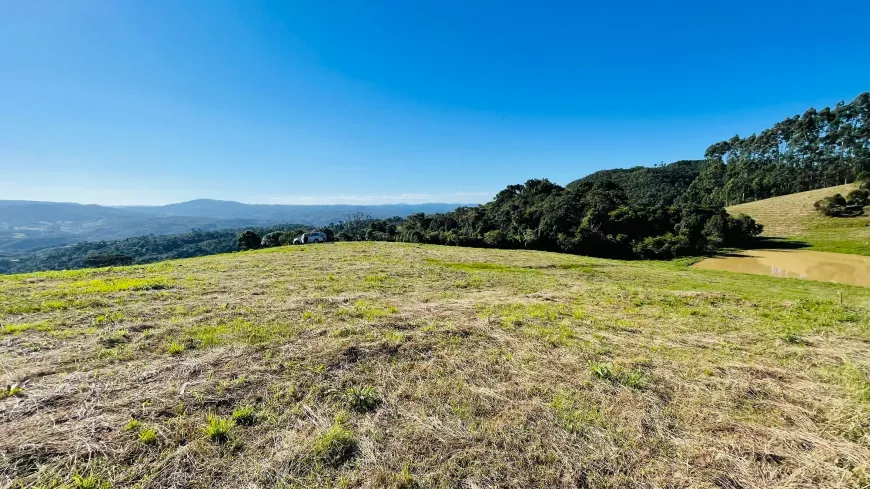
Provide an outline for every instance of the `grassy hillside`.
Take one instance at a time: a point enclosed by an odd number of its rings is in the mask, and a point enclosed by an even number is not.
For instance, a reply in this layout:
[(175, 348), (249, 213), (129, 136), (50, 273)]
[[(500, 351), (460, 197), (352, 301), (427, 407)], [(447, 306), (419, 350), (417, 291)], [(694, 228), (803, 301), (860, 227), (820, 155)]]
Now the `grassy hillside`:
[(745, 213), (765, 226), (764, 236), (787, 238), (808, 243), (815, 250), (870, 255), (870, 216), (866, 215), (856, 218), (836, 218), (824, 217), (815, 211), (813, 204), (825, 197), (838, 193), (845, 195), (858, 186), (853, 184), (848, 184), (757, 201), (728, 207), (728, 212), (734, 214)]
[(125, 268), (0, 276), (0, 362), (4, 385), (30, 379), (0, 399), (0, 486), (83, 487), (703, 487), (868, 487), (870, 474), (870, 289), (691, 269), (686, 262), (623, 262), (539, 252), (486, 250), (391, 243), (343, 243), (220, 255)]

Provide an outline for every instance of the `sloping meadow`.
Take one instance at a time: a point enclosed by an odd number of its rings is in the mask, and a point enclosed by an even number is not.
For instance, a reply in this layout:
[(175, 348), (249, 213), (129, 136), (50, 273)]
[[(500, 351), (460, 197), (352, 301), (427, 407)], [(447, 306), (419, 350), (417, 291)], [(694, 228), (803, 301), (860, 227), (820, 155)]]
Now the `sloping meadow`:
[(870, 290), (830, 284), (689, 269), (686, 262), (622, 262), (539, 252), (487, 250), (392, 243), (343, 243), (221, 255), (142, 266), (0, 277), (0, 487), (110, 487), (524, 487), (867, 487), (870, 481)]

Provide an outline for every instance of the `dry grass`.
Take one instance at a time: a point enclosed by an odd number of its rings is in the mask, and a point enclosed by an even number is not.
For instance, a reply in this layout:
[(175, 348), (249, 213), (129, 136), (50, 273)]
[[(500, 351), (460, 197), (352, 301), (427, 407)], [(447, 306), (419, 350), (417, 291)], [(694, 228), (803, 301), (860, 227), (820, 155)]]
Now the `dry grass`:
[(870, 289), (689, 269), (686, 262), (656, 263), (613, 261), (536, 252), (485, 250), (398, 244), (349, 243), (308, 247), (289, 247), (123, 268), (0, 277), (0, 326), (18, 325), (0, 335), (1, 384), (22, 385), (20, 392), (0, 400), (0, 487), (79, 487), (240, 487), (551, 487), (860, 488), (870, 483)]
[(733, 214), (747, 214), (765, 226), (764, 236), (788, 238), (807, 243), (817, 250), (870, 255), (870, 215), (853, 218), (831, 218), (820, 215), (814, 208), (814, 203), (826, 197), (839, 193), (845, 195), (857, 188), (857, 184), (848, 184), (736, 205), (726, 209)]

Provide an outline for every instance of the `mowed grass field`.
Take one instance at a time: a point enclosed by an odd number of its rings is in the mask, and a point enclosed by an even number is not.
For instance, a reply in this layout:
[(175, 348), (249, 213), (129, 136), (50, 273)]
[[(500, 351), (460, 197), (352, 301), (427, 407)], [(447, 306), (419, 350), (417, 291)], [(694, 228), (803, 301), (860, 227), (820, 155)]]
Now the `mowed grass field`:
[(859, 186), (853, 184), (848, 184), (757, 201), (728, 207), (728, 212), (732, 214), (747, 214), (765, 226), (763, 236), (786, 238), (807, 243), (815, 250), (866, 255), (870, 255), (870, 215), (861, 216), (856, 218), (832, 218), (823, 216), (815, 210), (814, 203), (826, 197), (839, 193), (844, 196)]
[(0, 487), (274, 488), (335, 487), (450, 488), (866, 488), (870, 476), (870, 288), (690, 269), (687, 262), (624, 262), (539, 252), (487, 250), (392, 243), (342, 243), (271, 249), (129, 267), (0, 277), (0, 367), (4, 388), (0, 401)]

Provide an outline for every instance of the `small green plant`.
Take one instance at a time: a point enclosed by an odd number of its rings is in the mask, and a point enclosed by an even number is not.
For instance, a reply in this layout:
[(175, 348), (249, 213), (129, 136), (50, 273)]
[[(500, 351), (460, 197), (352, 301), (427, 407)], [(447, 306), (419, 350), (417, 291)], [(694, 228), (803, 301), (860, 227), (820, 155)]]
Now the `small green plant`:
[(401, 472), (395, 474), (395, 487), (398, 489), (415, 489), (419, 486), (415, 480), (410, 470), (410, 464), (405, 464)]
[(142, 423), (139, 421), (135, 419), (130, 419), (126, 424), (124, 428), (125, 431), (137, 431), (142, 427)]
[(173, 341), (169, 344), (168, 349), (168, 353), (172, 355), (179, 355), (185, 351), (185, 344), (180, 342)]
[(155, 429), (151, 428), (147, 428), (139, 430), (138, 437), (139, 442), (145, 445), (151, 445), (157, 443), (157, 433)]
[(360, 387), (354, 386), (347, 388), (344, 392), (344, 400), (348, 406), (358, 412), (368, 412), (373, 410), (380, 406), (381, 400), (372, 386), (364, 386)]
[(235, 423), (233, 419), (220, 417), (213, 414), (208, 414), (208, 422), (204, 429), (205, 434), (214, 442), (219, 443), (226, 443), (229, 439), (229, 434)]
[(633, 370), (614, 369), (613, 365), (596, 362), (590, 362), (590, 370), (595, 377), (613, 382), (636, 389), (642, 389), (647, 385), (648, 381), (647, 377), (641, 372)]
[(788, 331), (781, 336), (782, 340), (788, 343), (798, 345), (805, 344), (806, 342), (797, 332), (793, 331)]
[(8, 397), (11, 397), (19, 395), (22, 393), (22, 388), (19, 386), (7, 386), (7, 388), (0, 391), (0, 399), (4, 399)]
[(357, 450), (357, 442), (352, 433), (337, 420), (329, 429), (316, 438), (313, 449), (314, 454), (317, 459), (334, 466), (340, 465), (351, 458)]
[(72, 476), (72, 482), (71, 487), (74, 489), (109, 489), (111, 486), (108, 481), (104, 481), (100, 478), (92, 474), (86, 476), (78, 474)]
[(590, 362), (590, 370), (595, 377), (606, 380), (612, 380), (614, 377), (613, 369), (611, 365), (598, 362)]
[(251, 426), (255, 424), (257, 416), (255, 411), (253, 407), (249, 406), (241, 406), (243, 407), (236, 408), (232, 414), (232, 420), (237, 424), (244, 426)]
[(647, 386), (648, 381), (647, 377), (642, 372), (634, 371), (623, 371), (618, 377), (618, 382), (623, 385), (636, 389), (642, 389)]

